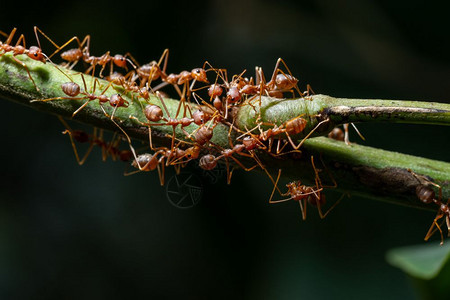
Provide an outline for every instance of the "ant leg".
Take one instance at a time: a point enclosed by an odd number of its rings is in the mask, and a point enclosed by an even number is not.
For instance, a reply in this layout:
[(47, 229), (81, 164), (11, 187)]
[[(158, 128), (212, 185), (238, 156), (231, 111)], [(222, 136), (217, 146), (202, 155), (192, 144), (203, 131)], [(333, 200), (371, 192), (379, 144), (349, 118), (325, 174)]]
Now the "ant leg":
[[(315, 93), (312, 88), (310, 84), (307, 84), (307, 89), (304, 94), (306, 94), (307, 98), (308, 97), (312, 95), (315, 95)], [(301, 93), (300, 95), (302, 95)]]
[(441, 237), (441, 246), (443, 243), (443, 233), (438, 223), (437, 222), (441, 217), (442, 219), (443, 214), (439, 212), (433, 221), (433, 222), (431, 226), (424, 239), (426, 241), (428, 241), (431, 236), (433, 235), (436, 230), (433, 230), (434, 226), (439, 230)]
[(257, 164), (249, 168), (247, 168), (236, 158), (232, 156), (229, 157), (235, 161), (235, 163), (236, 163), (243, 169), (246, 171), (250, 171), (257, 167), (258, 166), (260, 165), (258, 164)]
[(281, 143), (281, 139), (277, 139), (277, 145), (276, 154), (272, 155), (276, 157), (279, 156), (281, 156), (287, 154), (296, 152), (300, 152), (301, 154), (301, 151), (296, 149), (286, 152), (281, 152), (285, 149), (284, 148), (290, 143), (284, 140), (284, 145), (280, 147)]
[[(102, 56), (103, 57), (101, 58), (106, 57), (107, 60), (113, 59), (112, 58), (110, 55), (110, 51), (108, 51)], [(103, 78), (103, 75), (102, 74), (106, 66), (106, 64), (103, 64), (101, 69), (99, 73), (99, 77), (102, 78)], [(94, 76), (94, 74), (91, 75)]]
[(280, 63), (282, 60), (281, 58), (278, 58), (277, 62), (274, 68), (274, 70), (272, 74), (272, 76), (269, 82), (271, 83), (275, 83), (275, 80), (277, 75), (279, 71), (279, 67)]
[(225, 159), (227, 167), (227, 184), (229, 185), (231, 184), (231, 180), (233, 172), (235, 168), (233, 166), (230, 172), (229, 168), (229, 164), (227, 159)]
[(25, 39), (24, 35), (22, 34), (21, 34), (17, 42), (16, 43), (16, 48), (19, 44), (20, 46), (21, 41), (23, 43), (23, 47), (26, 48)]
[(447, 235), (449, 238), (450, 234), (450, 219), (448, 215), (447, 214), (445, 221), (446, 219), (447, 231), (448, 229)]
[(21, 61), (14, 56), (12, 56), (13, 59), (23, 67), (27, 71), (28, 75), (28, 76), (32, 82), (35, 87), (36, 91), (39, 92), (40, 92), (40, 91), (33, 78), (32, 77), (28, 67), (27, 68), (26, 64)]
[[(79, 165), (83, 165), (93, 148), (94, 144), (91, 138), (89, 149), (88, 147), (88, 149), (82, 159), (80, 159), (75, 142), (72, 135), (73, 130), (71, 128), (64, 119), (60, 116), (58, 116), (59, 119), (66, 129), (63, 133), (64, 134), (69, 134), (69, 136), (71, 143), (77, 162)], [(94, 131), (95, 133), (95, 128)]]
[[(271, 80), (276, 80), (276, 76), (275, 71), (278, 69), (282, 74), (286, 76), (286, 75), (283, 71), (278, 68), (280, 63), (282, 63), (288, 72), (291, 77), (294, 78), (295, 78), (292, 74), (290, 70), (287, 65), (282, 58), (279, 58), (276, 65), (276, 70), (275, 68), (274, 73)], [(301, 97), (304, 97), (303, 93), (299, 90), (298, 85), (296, 82), (294, 89), (295, 88)], [(308, 94), (309, 92), (310, 88), (309, 84), (307, 87), (308, 89)], [(311, 90), (312, 92), (312, 89)]]
[(8, 34), (0, 30), (0, 35), (2, 35), (7, 38), (8, 38)]
[(365, 138), (360, 132), (357, 128), (354, 123), (350, 123), (357, 133), (362, 140), (364, 141), (366, 140)]
[(322, 187), (322, 183), (316, 167), (315, 166), (314, 159), (312, 155), (311, 157), (311, 162), (315, 175), (316, 186), (319, 190), (319, 184), (320, 186), (321, 187)]
[[(181, 96), (180, 97), (179, 103), (176, 114), (175, 118), (179, 117), (178, 116), (182, 105), (184, 105), (184, 109), (185, 107), (185, 102), (187, 91), (186, 92), (187, 84), (186, 82), (183, 87), (183, 91)], [(186, 112), (186, 109), (183, 110)]]
[(135, 68), (133, 69), (136, 69), (140, 66), (136, 59), (130, 54), (132, 53), (127, 52), (124, 56), (125, 58), (129, 57), (130, 58), (126, 60)]
[(89, 104), (92, 100), (88, 99), (85, 103), (80, 106), (72, 115), (72, 118), (74, 118), (78, 112), (82, 110), (85, 106)]
[(350, 145), (351, 144), (349, 140), (349, 134), (348, 123), (344, 123), (346, 124), (343, 124), (344, 132), (344, 141), (346, 145)]
[(17, 29), (18, 28), (13, 28), (7, 39), (4, 44), (10, 45), (13, 38)]
[[(275, 181), (273, 190), (269, 199), (269, 202), (270, 204), (283, 202), (288, 201), (292, 199), (292, 197), (286, 199), (278, 200), (272, 200), (273, 196), (274, 196), (275, 190), (279, 190), (278, 191), (282, 197), (283, 196), (289, 195), (289, 192), (285, 193), (281, 193), (281, 192), (277, 186), (278, 182), (280, 178), (281, 173), (281, 169), (279, 169), (278, 176), (277, 175), (277, 180)], [(270, 178), (273, 178), (270, 176), (269, 174)]]
[[(299, 200), (298, 202), (301, 210), (302, 216), (302, 220), (306, 220), (307, 212), (307, 206), (306, 199), (302, 199), (304, 200)], [(303, 201), (303, 205), (302, 203)]]
[[(113, 119), (115, 111), (118, 108), (116, 107), (115, 107), (111, 116), (111, 121), (121, 130), (125, 137), (129, 145), (130, 149), (137, 164), (139, 168), (139, 172), (140, 171), (143, 169), (138, 162), (136, 152), (133, 146), (132, 145), (131, 139), (124, 129)], [(105, 110), (101, 104), (100, 106), (107, 117), (107, 114)], [(132, 171), (130, 175), (136, 173)]]
[[(166, 105), (160, 93), (157, 90), (156, 95), (159, 99), (168, 117), (168, 119), (171, 119), (170, 113), (166, 106)], [(177, 116), (178, 114), (178, 109), (177, 111)]]
[(51, 39), (40, 29), (36, 26), (34, 26), (34, 30), (37, 42), (40, 49), (42, 49), (40, 43), (40, 41), (38, 35), (38, 31), (43, 36), (51, 43), (52, 43), (56, 50), (48, 57), (49, 59), (63, 49), (73, 41), (76, 41), (80, 50), (90, 37), (89, 35), (86, 36), (82, 43), (79, 40), (77, 36), (72, 37), (72, 38), (61, 46), (59, 46)]
[(318, 208), (320, 218), (323, 219), (338, 205), (346, 194), (344, 193), (328, 210), (323, 214), (320, 205), (317, 206)]
[(158, 65), (159, 67), (164, 59), (163, 69), (162, 67), (162, 71), (165, 75), (168, 62), (169, 54), (169, 50), (168, 48), (164, 50), (162, 55), (161, 56), (159, 62), (158, 60)]
[(318, 123), (302, 140), (297, 146), (295, 144), (290, 136), (288, 132), (286, 132), (286, 135), (288, 139), (291, 144), (292, 147), (296, 150), (297, 150), (303, 145), (304, 141), (305, 141), (313, 134), (315, 130), (317, 130), (320, 125), (329, 121), (328, 117), (326, 120), (323, 120)]
[(79, 100), (86, 99), (86, 97), (53, 97), (55, 98), (39, 99), (31, 100), (30, 103), (33, 102), (44, 102), (56, 100)]
[[(157, 168), (157, 169), (161, 187), (162, 186), (164, 186), (165, 180), (165, 165), (163, 161), (164, 157), (164, 156), (158, 161)], [(161, 168), (160, 166), (161, 164)]]
[(103, 130), (100, 130), (100, 131), (99, 135), (97, 139), (100, 144), (101, 144), (102, 152), (102, 161), (105, 162), (107, 158), (109, 153), (111, 153), (112, 160), (115, 161), (116, 159), (116, 155), (113, 153), (111, 151), (115, 142), (115, 137), (117, 134), (117, 132), (114, 132), (113, 136), (110, 143), (105, 143), (103, 139)]
[(322, 163), (322, 164), (331, 180), (332, 180), (333, 184), (334, 185), (328, 186), (323, 186), (321, 182), (320, 183), (322, 188), (335, 188), (337, 187), (337, 183), (334, 177), (323, 160), (322, 157), (322, 155), (320, 155), (320, 159)]
[[(131, 54), (132, 53), (127, 52), (124, 56), (124, 57), (126, 60), (133, 68), (135, 71), (138, 67), (136, 66), (139, 65), (135, 59)], [(128, 71), (127, 67), (126, 70), (127, 71)], [(128, 58), (129, 57), (131, 58)]]
[[(171, 119), (170, 113), (166, 106), (166, 105), (160, 93), (157, 90), (156, 94), (162, 104), (165, 111), (168, 117), (168, 120)], [(173, 125), (173, 136), (171, 144), (171, 148), (173, 151), (174, 143), (174, 139), (176, 135), (174, 134), (176, 134), (175, 130), (177, 125)], [(180, 108), (181, 102), (180, 103), (178, 107), (177, 112), (176, 118), (178, 115), (178, 113)]]

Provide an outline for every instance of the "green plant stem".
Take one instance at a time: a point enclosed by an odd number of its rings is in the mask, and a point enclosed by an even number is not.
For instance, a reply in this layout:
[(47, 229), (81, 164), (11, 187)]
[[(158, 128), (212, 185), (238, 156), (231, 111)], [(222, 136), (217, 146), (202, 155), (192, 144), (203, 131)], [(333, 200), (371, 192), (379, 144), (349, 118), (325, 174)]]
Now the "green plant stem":
[[(258, 155), (272, 176), (277, 174), (278, 169), (282, 169), (282, 175), (292, 180), (300, 179), (306, 183), (313, 184), (315, 176), (311, 166), (310, 156), (314, 157), (317, 168), (324, 170), (320, 174), (325, 184), (333, 184), (332, 178), (336, 178), (337, 190), (407, 205), (427, 207), (420, 204), (415, 194), (415, 188), (420, 182), (406, 169), (412, 169), (415, 173), (425, 175), (442, 186), (445, 199), (450, 197), (450, 164), (418, 157), (353, 144), (348, 146), (340, 142), (321, 137), (305, 140), (301, 157), (296, 153), (275, 157), (259, 150)], [(352, 99), (335, 98), (323, 95), (316, 95), (305, 99), (282, 100), (265, 97), (250, 99), (251, 105), (242, 105), (235, 116), (235, 125), (243, 132), (253, 128), (260, 122), (280, 125), (288, 120), (301, 116), (308, 121), (307, 127), (301, 135), (294, 137), (299, 140), (314, 128), (320, 121), (329, 120), (314, 131), (314, 135), (323, 135), (339, 124), (350, 122), (394, 122), (450, 125), (450, 104), (408, 101)], [(26, 64), (40, 91), (37, 91), (23, 67), (12, 59), (10, 54), (5, 54), (0, 57), (0, 96), (45, 112), (71, 118), (72, 114), (85, 100), (56, 100), (45, 102), (29, 102), (32, 100), (66, 96), (61, 89), (61, 84), (73, 80), (84, 90), (84, 85), (80, 74), (48, 63), (44, 64), (32, 60), (22, 55), (16, 57)], [(128, 108), (120, 107), (114, 113), (114, 119), (131, 137), (148, 142), (148, 128), (129, 116), (133, 116), (143, 122), (146, 120), (142, 108), (147, 103), (126, 91), (122, 87), (114, 85), (106, 89), (108, 82), (99, 79), (95, 91), (93, 91), (94, 78), (84, 74), (88, 92), (110, 96), (120, 92), (129, 103)], [(75, 116), (74, 120), (101, 128), (120, 132), (119, 128), (104, 114), (97, 100), (91, 102)], [(172, 133), (172, 126), (152, 126), (152, 138), (155, 145), (168, 145), (172, 139), (166, 135)], [(224, 148), (230, 148), (228, 139), (229, 127), (221, 122), (214, 130), (213, 143)], [(171, 116), (175, 117), (179, 102), (171, 99), (163, 99)], [(175, 135), (180, 139), (189, 140), (178, 127)], [(160, 100), (152, 95), (148, 102), (161, 106)], [(110, 116), (114, 109), (107, 103), (102, 105)], [(192, 133), (198, 126), (191, 125), (185, 129)], [(239, 134), (232, 131), (234, 140)], [(265, 124), (269, 128), (274, 125)]]

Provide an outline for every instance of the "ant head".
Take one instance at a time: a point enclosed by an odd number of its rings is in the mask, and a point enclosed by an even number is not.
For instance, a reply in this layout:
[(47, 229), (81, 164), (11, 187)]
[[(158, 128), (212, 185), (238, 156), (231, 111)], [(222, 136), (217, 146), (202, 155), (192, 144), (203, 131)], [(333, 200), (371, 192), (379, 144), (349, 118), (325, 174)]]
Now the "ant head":
[(239, 90), (236, 86), (232, 86), (227, 93), (227, 97), (229, 101), (229, 102), (234, 103), (240, 100), (241, 99), (241, 95)]
[(204, 112), (200, 110), (196, 110), (193, 114), (194, 123), (197, 125), (200, 125), (205, 123), (206, 120), (207, 122), (207, 117), (205, 113)]
[(27, 53), (28, 57), (29, 57), (34, 60), (40, 61), (44, 63), (46, 62), (45, 56), (44, 55), (39, 47), (33, 46), (31, 47), (30, 47)]
[(113, 58), (113, 60), (114, 64), (120, 67), (125, 68), (126, 66), (127, 61), (125, 57), (119, 54), (116, 54)]
[(242, 143), (245, 147), (247, 150), (251, 150), (255, 149), (258, 145), (258, 143), (256, 139), (250, 136), (245, 136), (242, 141)]
[(198, 81), (208, 83), (208, 80), (206, 75), (206, 71), (204, 69), (200, 68), (196, 68), (191, 71), (192, 76)]
[(116, 107), (118, 107), (125, 106), (126, 100), (122, 98), (120, 94), (115, 94), (111, 96), (109, 100), (111, 106)]

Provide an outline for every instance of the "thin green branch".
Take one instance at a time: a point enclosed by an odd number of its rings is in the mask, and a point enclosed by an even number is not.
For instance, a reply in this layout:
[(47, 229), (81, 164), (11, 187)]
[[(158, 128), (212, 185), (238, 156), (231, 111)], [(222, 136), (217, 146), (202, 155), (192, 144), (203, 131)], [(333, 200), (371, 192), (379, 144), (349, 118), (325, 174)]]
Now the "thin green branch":
[[(275, 157), (259, 150), (258, 155), (271, 174), (276, 174), (280, 168), (284, 176), (294, 180), (300, 179), (306, 183), (314, 183), (314, 174), (309, 156), (313, 156), (318, 167), (323, 170), (320, 175), (325, 183), (331, 184), (334, 177), (338, 185), (337, 190), (407, 205), (421, 206), (415, 194), (415, 187), (420, 183), (407, 169), (426, 176), (443, 187), (444, 198), (450, 197), (450, 164), (427, 159), (353, 144), (348, 146), (341, 142), (322, 137), (305, 140), (301, 157), (296, 153)], [(266, 97), (252, 98), (250, 105), (242, 105), (235, 115), (235, 124), (243, 132), (252, 129), (261, 122), (280, 125), (293, 118), (301, 116), (309, 122), (302, 135), (295, 137), (298, 141), (321, 121), (328, 120), (313, 133), (317, 135), (324, 135), (337, 125), (348, 122), (395, 122), (450, 125), (450, 104), (406, 101), (349, 99), (335, 98), (323, 95), (316, 95), (305, 99), (278, 100)], [(72, 114), (85, 100), (57, 100), (45, 102), (29, 102), (33, 100), (67, 96), (61, 91), (61, 84), (72, 80), (77, 83), (84, 89), (80, 74), (48, 63), (44, 64), (29, 59), (23, 56), (18, 56), (28, 67), (40, 91), (36, 90), (23, 67), (12, 59), (10, 54), (5, 54), (0, 57), (0, 96), (46, 112), (70, 118)], [(133, 116), (142, 121), (146, 120), (142, 108), (147, 102), (132, 95), (119, 86), (114, 85), (106, 90), (105, 95), (109, 96), (120, 92), (130, 104), (127, 108), (118, 108), (114, 118), (129, 135), (136, 139), (148, 142), (148, 128), (129, 116)], [(103, 113), (98, 101), (92, 101), (73, 119), (100, 128), (119, 131), (118, 127)], [(166, 135), (172, 133), (172, 126), (154, 126), (152, 130), (153, 142), (157, 145), (168, 145), (171, 139)], [(213, 142), (224, 148), (230, 148), (228, 140), (229, 127), (221, 123), (214, 129)], [(163, 99), (171, 116), (175, 116), (180, 101), (170, 99)], [(108, 82), (100, 80), (95, 92), (99, 94), (108, 86)], [(92, 92), (94, 79), (85, 75), (88, 92)], [(151, 95), (149, 102), (161, 106), (160, 100)], [(177, 138), (186, 140), (185, 135), (177, 128)], [(110, 116), (113, 110), (107, 102), (104, 107)], [(185, 129), (192, 133), (198, 126), (191, 125)], [(237, 133), (232, 131), (234, 140)], [(264, 125), (268, 128), (274, 125)]]

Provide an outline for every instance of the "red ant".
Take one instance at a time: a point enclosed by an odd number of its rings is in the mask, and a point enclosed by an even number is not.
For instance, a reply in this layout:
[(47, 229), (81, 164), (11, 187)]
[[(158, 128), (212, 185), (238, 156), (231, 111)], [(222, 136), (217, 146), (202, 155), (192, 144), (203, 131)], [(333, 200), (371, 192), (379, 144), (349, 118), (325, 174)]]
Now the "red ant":
[(95, 66), (98, 65), (102, 66), (99, 75), (101, 78), (104, 69), (110, 63), (110, 74), (113, 74), (113, 65), (127, 69), (127, 62), (135, 69), (137, 68), (132, 61), (126, 57), (130, 56), (133, 60), (130, 53), (126, 53), (125, 55), (118, 54), (111, 56), (109, 51), (99, 57), (91, 56), (89, 52), (90, 44), (90, 35), (87, 35), (81, 43), (77, 36), (72, 37), (71, 39), (61, 46), (59, 46), (45, 34), (42, 30), (35, 26), (34, 29), (36, 37), (38, 36), (38, 32), (41, 34), (56, 47), (56, 51), (48, 58), (50, 58), (63, 49), (72, 42), (76, 41), (78, 45), (78, 48), (72, 48), (61, 53), (61, 58), (69, 63), (73, 63), (67, 67), (71, 69), (75, 66), (78, 61), (82, 60), (91, 65), (85, 73), (89, 73), (92, 69), (92, 76), (94, 76), (95, 70)]
[[(165, 166), (172, 165), (172, 162), (177, 159), (184, 156), (186, 154), (184, 150), (178, 148), (179, 143), (174, 150), (170, 150), (164, 147), (157, 149), (154, 154), (145, 153), (145, 154), (138, 155), (132, 163), (132, 166), (140, 170), (124, 174), (126, 175), (131, 175), (143, 171), (152, 171), (157, 168), (161, 186), (165, 185), (164, 184), (165, 172)], [(175, 169), (177, 174), (181, 171), (175, 164)], [(163, 161), (166, 160), (166, 162)]]
[[(258, 166), (262, 166), (260, 162), (253, 153), (251, 154), (247, 154), (242, 151), (253, 148), (245, 144), (236, 144), (230, 149), (222, 149), (219, 156), (215, 157), (214, 155), (209, 154), (202, 157), (199, 162), (200, 167), (206, 170), (210, 170), (216, 167), (218, 161), (224, 157), (226, 165), (227, 173), (227, 184), (231, 184), (231, 179), (234, 168), (230, 171), (229, 165), (228, 158), (232, 159), (237, 165), (246, 171), (250, 171), (254, 169), (254, 168)], [(257, 164), (249, 168), (245, 167), (237, 158), (233, 157), (234, 153), (244, 156), (251, 157), (257, 161)]]
[[(157, 90), (156, 94), (160, 101), (163, 107), (165, 112), (168, 117), (164, 117), (163, 110), (159, 106), (151, 104), (145, 106), (144, 110), (144, 114), (149, 122), (153, 123), (146, 123), (139, 121), (134, 115), (129, 117), (136, 120), (143, 125), (148, 126), (149, 130), (149, 134), (151, 137), (151, 126), (172, 126), (173, 132), (171, 148), (172, 150), (174, 148), (175, 134), (177, 125), (181, 125), (181, 130), (187, 135), (185, 136), (190, 136), (190, 134), (186, 132), (184, 128), (194, 123), (199, 126), (204, 124), (210, 120), (210, 115), (202, 110), (198, 110), (191, 114), (192, 118), (186, 117), (186, 108), (191, 109), (187, 106), (185, 106), (184, 113), (184, 117), (180, 119), (177, 119), (180, 109), (182, 103), (180, 102), (178, 106), (177, 111), (175, 118), (172, 118), (168, 109), (163, 99)], [(162, 123), (155, 123), (160, 121), (165, 121)], [(197, 136), (205, 136), (198, 133)], [(205, 130), (201, 130), (202, 133)]]
[(25, 38), (23, 34), (20, 36), (15, 46), (10, 45), (13, 38), (17, 29), (18, 28), (14, 28), (9, 35), (4, 34), (6, 33), (0, 32), (5, 36), (7, 36), (7, 40), (4, 42), (0, 42), (0, 50), (3, 50), (3, 53), (0, 53), (0, 57), (4, 55), (4, 54), (8, 52), (12, 52), (13, 54), (12, 58), (24, 68), (27, 72), (30, 79), (38, 92), (40, 91), (34, 80), (31, 75), (29, 70), (25, 63), (16, 58), (17, 55), (23, 54), (27, 55), (31, 59), (45, 63), (49, 59), (42, 51), (40, 47), (32, 46), (27, 50), (25, 43)]
[[(291, 200), (298, 201), (302, 214), (302, 219), (306, 220), (307, 203), (316, 207), (317, 207), (319, 215), (321, 219), (325, 218), (337, 204), (341, 201), (342, 197), (337, 201), (324, 213), (322, 211), (322, 207), (325, 205), (326, 201), (325, 195), (322, 193), (325, 188), (334, 188), (338, 185), (329, 172), (329, 174), (334, 184), (333, 186), (323, 186), (317, 170), (315, 166), (313, 156), (311, 156), (311, 162), (314, 170), (316, 187), (312, 187), (304, 185), (299, 180), (288, 183), (286, 186), (289, 190), (285, 193), (281, 193), (277, 186), (281, 173), (281, 169), (279, 170), (276, 182), (275, 182), (273, 191), (272, 192), (269, 201), (270, 204), (283, 202)], [(278, 200), (272, 200), (276, 189), (277, 189), (281, 196), (290, 196), (289, 198)]]
[[(127, 161), (131, 160), (131, 155), (132, 153), (128, 150), (119, 150), (119, 144), (121, 140), (114, 135), (111, 142), (105, 142), (103, 139), (103, 130), (100, 130), (100, 134), (97, 134), (97, 128), (94, 128), (94, 131), (92, 135), (90, 135), (83, 131), (79, 130), (73, 130), (62, 117), (58, 116), (59, 119), (62, 123), (66, 129), (62, 134), (68, 134), (71, 141), (71, 144), (77, 161), (79, 165), (83, 165), (95, 145), (101, 147), (102, 151), (102, 160), (106, 161), (107, 157), (111, 156), (114, 161), (118, 158), (122, 161)], [(77, 148), (74, 141), (81, 143), (89, 143), (89, 146), (81, 160)]]
[[(300, 92), (297, 84), (299, 80), (293, 76), (291, 72), (282, 58), (279, 58), (276, 64), (273, 72), (270, 81), (266, 83), (262, 69), (257, 67), (256, 70), (256, 81), (261, 87), (261, 95), (263, 91), (266, 91), (268, 96), (271, 96), (269, 92), (279, 93), (290, 92), (294, 89), (298, 92), (301, 97), (304, 97), (304, 93)], [(289, 74), (287, 74), (280, 69), (280, 64), (283, 64)], [(312, 90), (308, 84), (307, 87), (307, 92), (308, 96)]]
[[(269, 82), (266, 82), (264, 74), (261, 67), (255, 67), (256, 79), (256, 84), (253, 83), (253, 79), (247, 80), (243, 80), (242, 84), (239, 88), (239, 93), (249, 95), (259, 95), (259, 103), (261, 106), (261, 96), (264, 95), (277, 98), (283, 98), (284, 92), (292, 92), (294, 88), (303, 98), (303, 93), (301, 93), (297, 85), (298, 79), (293, 76), (286, 64), (280, 57), (276, 64), (271, 78)], [(280, 68), (280, 64), (283, 64), (289, 74), (284, 73)], [(309, 84), (307, 93), (309, 94), (311, 90)]]
[(180, 141), (187, 144), (192, 144), (192, 146), (184, 150), (184, 155), (180, 156), (170, 164), (174, 165), (179, 164), (184, 164), (199, 157), (202, 149), (205, 145), (209, 143), (213, 136), (213, 130), (215, 125), (211, 128), (203, 124), (196, 129), (189, 137), (193, 135), (194, 137), (194, 144), (186, 141)]
[[(302, 118), (302, 114), (301, 116), (296, 117), (289, 120), (279, 126), (271, 123), (263, 122), (259, 123), (256, 127), (248, 131), (239, 137), (238, 138), (246, 135), (257, 128), (260, 128), (260, 133), (257, 139), (261, 141), (265, 141), (269, 140), (269, 145), (268, 152), (271, 153), (274, 137), (285, 134), (293, 150), (286, 153), (296, 152), (311, 135), (323, 124), (329, 121), (328, 118), (319, 122), (300, 142), (297, 146), (292, 139), (291, 135), (296, 135), (302, 133), (306, 127), (307, 123), (306, 119)], [(280, 147), (281, 140), (279, 137), (277, 145), (276, 155), (283, 155), (282, 151), (286, 145)], [(264, 130), (266, 131), (261, 130), (261, 125), (272, 125), (275, 127)]]
[(344, 141), (345, 135), (343, 130), (338, 127), (335, 127), (328, 135), (329, 138), (340, 141)]
[[(439, 225), (437, 221), (445, 216), (445, 220), (447, 227), (448, 232), (447, 236), (450, 236), (450, 208), (447, 200), (447, 204), (442, 202), (442, 187), (439, 185), (431, 181), (424, 176), (416, 174), (410, 169), (407, 170), (418, 180), (420, 184), (416, 186), (416, 194), (420, 201), (426, 204), (435, 203), (439, 208), (436, 216), (424, 239), (426, 242), (438, 229), (441, 236), (441, 241), (440, 245), (443, 245), (444, 241), (443, 234), (441, 227), (443, 222)], [(439, 194), (436, 200), (436, 193), (430, 186), (438, 187)]]
[(163, 162), (164, 156), (162, 156), (158, 158), (158, 155), (164, 153), (164, 152), (165, 151), (161, 150), (153, 154), (151, 154), (147, 153), (139, 155), (133, 160), (132, 165), (134, 167), (140, 169), (134, 172), (126, 173), (125, 172), (125, 176), (131, 175), (142, 171), (152, 171), (157, 168), (161, 185), (164, 185), (164, 168), (161, 172), (160, 165)]
[[(98, 100), (103, 111), (106, 116), (108, 116), (102, 105), (102, 104), (108, 101), (113, 108), (114, 106), (114, 110), (111, 116), (111, 121), (117, 108), (122, 107), (128, 107), (129, 103), (119, 94), (115, 94), (110, 97), (106, 96), (105, 92), (110, 88), (111, 84), (110, 82), (103, 91), (99, 95), (95, 94), (96, 86), (100, 84), (99, 80), (95, 77), (93, 86), (91, 94), (87, 92), (87, 86), (86, 81), (82, 73), (81, 75), (82, 81), (83, 81), (84, 89), (82, 92), (79, 85), (73, 81), (64, 83), (60, 86), (62, 90), (67, 96), (49, 98), (45, 99), (39, 99), (30, 101), (33, 102), (44, 102), (56, 100), (61, 100), (65, 99), (70, 100), (80, 100), (87, 99), (87, 101), (78, 108), (72, 115), (73, 117), (86, 106), (92, 101)], [(80, 97), (76, 96), (83, 95)]]
[[(343, 141), (347, 144), (345, 145), (350, 145), (349, 136), (348, 123), (344, 124), (343, 125), (344, 131), (336, 126), (328, 135), (329, 138), (334, 139), (339, 141)], [(361, 139), (365, 141), (365, 137), (362, 135), (354, 124), (355, 123), (350, 123), (353, 127)]]

